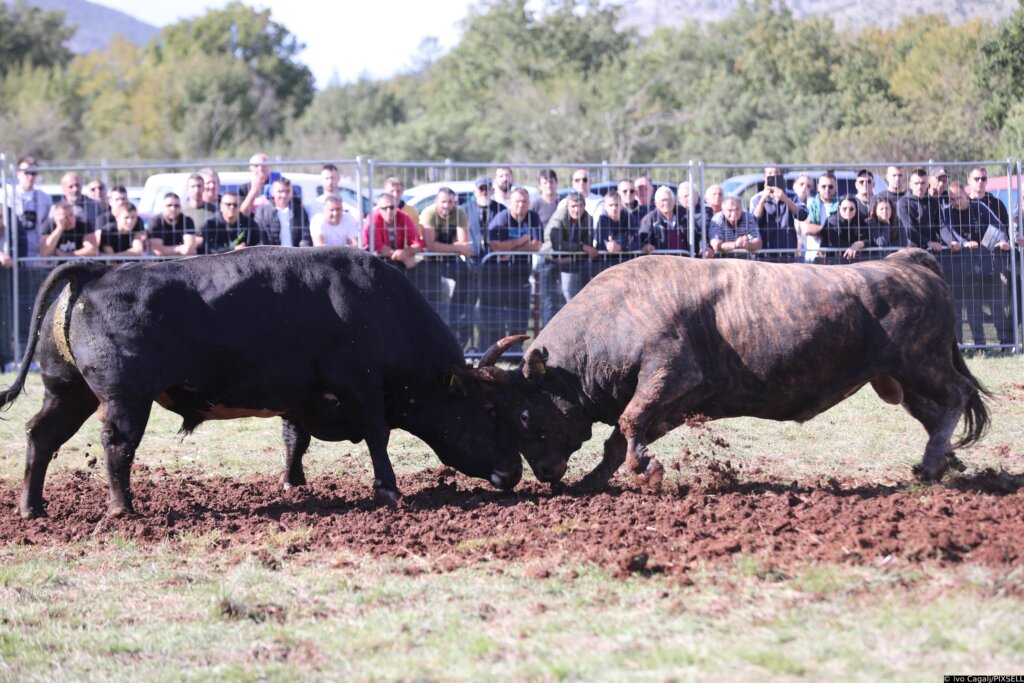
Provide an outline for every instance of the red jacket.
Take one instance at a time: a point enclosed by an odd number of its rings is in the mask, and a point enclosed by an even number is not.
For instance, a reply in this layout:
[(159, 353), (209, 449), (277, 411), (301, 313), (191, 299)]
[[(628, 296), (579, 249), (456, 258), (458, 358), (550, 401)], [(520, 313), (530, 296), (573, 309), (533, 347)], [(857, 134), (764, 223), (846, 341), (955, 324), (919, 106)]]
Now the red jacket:
[(390, 238), (391, 231), (385, 224), (383, 216), (378, 210), (374, 210), (365, 222), (363, 232), (363, 243), (366, 248), (370, 248), (370, 224), (374, 225), (374, 236), (372, 249), (373, 253), (380, 253), (382, 246), (386, 244), (394, 249), (400, 249), (409, 246), (418, 246), (423, 247), (424, 243), (418, 232), (414, 223), (409, 215), (400, 210), (396, 210), (396, 225), (394, 229), (394, 242)]

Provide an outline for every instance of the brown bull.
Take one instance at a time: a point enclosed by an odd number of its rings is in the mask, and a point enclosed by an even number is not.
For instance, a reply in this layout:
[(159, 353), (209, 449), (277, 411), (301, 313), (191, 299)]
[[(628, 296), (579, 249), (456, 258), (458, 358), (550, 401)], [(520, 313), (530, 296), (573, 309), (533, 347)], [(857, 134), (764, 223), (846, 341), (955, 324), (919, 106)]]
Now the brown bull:
[[(843, 266), (786, 265), (737, 260), (704, 261), (670, 256), (645, 256), (607, 270), (593, 280), (552, 319), (526, 352), (520, 371), (491, 378), (507, 384), (503, 412), (515, 423), (518, 446), (541, 481), (559, 482), (571, 454), (590, 438), (594, 422), (614, 425), (599, 465), (580, 483), (585, 487), (603, 486), (624, 461), (643, 483), (659, 485), (663, 469), (648, 451), (648, 445), (696, 414), (717, 418), (744, 416), (804, 422), (833, 406), (870, 382), (882, 399), (902, 406), (923, 425), (930, 437), (917, 473), (924, 480), (938, 480), (955, 463), (949, 441), (962, 415), (966, 430), (954, 447), (970, 445), (980, 438), (990, 422), (979, 383), (968, 369), (955, 341), (953, 301), (935, 260), (923, 250), (902, 250), (880, 261)], [(523, 338), (501, 340), (504, 347)]]

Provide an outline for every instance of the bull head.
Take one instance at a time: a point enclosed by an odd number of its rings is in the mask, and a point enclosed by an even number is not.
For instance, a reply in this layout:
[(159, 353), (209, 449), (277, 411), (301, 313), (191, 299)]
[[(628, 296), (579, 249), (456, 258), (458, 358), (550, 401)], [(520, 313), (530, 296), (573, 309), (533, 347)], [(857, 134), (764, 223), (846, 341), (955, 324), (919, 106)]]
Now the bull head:
[(469, 376), (484, 382), (503, 386), (508, 384), (510, 380), (508, 372), (495, 366), (496, 362), (507, 349), (528, 339), (528, 335), (512, 335), (499, 340), (489, 347), (481, 357), (477, 367), (469, 371)]

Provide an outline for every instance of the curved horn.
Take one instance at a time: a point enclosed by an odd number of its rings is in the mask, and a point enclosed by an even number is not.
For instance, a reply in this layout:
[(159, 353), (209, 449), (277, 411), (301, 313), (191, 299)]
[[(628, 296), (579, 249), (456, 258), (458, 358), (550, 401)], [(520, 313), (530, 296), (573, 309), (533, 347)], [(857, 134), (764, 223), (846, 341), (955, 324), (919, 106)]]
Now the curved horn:
[(479, 360), (477, 367), (482, 368), (494, 365), (500, 356), (509, 348), (514, 345), (522, 342), (529, 338), (529, 335), (512, 335), (499, 340), (486, 350)]

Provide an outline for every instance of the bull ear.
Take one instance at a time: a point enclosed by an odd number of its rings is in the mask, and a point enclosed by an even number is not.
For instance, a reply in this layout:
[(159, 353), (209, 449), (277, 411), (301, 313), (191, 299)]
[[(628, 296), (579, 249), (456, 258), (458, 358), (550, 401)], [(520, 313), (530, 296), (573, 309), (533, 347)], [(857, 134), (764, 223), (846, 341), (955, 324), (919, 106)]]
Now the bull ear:
[(494, 365), (500, 356), (509, 348), (514, 345), (522, 342), (530, 337), (527, 335), (513, 335), (501, 339), (487, 349), (481, 357), (477, 367), (482, 368)]
[(532, 345), (524, 359), (522, 371), (524, 376), (528, 379), (542, 379), (546, 373), (546, 362), (548, 358), (548, 353), (546, 348), (539, 348)]

